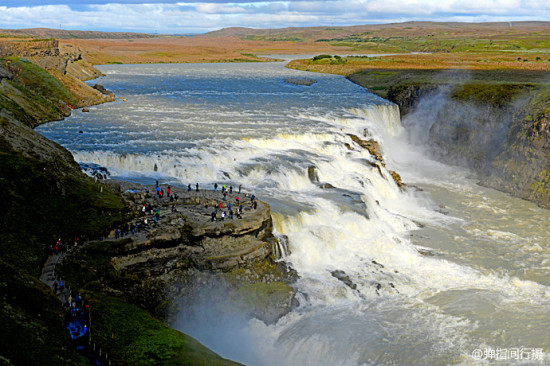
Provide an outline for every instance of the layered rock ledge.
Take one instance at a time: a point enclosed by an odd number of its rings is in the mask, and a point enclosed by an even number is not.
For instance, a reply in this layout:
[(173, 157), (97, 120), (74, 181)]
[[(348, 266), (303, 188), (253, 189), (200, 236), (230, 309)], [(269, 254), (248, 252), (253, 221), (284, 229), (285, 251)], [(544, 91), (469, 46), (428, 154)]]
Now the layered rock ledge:
[[(289, 284), (296, 279), (296, 274), (284, 264), (275, 260), (279, 243), (272, 233), (271, 211), (268, 204), (256, 199), (252, 200), (250, 194), (227, 193), (225, 199), (220, 191), (187, 189), (171, 187), (171, 199), (165, 193), (163, 199), (157, 194), (155, 185), (146, 186), (117, 180), (105, 180), (104, 183), (121, 192), (132, 207), (135, 215), (131, 221), (122, 223), (107, 235), (104, 242), (110, 246), (103, 255), (108, 261), (107, 267), (117, 271), (101, 279), (103, 288), (112, 293), (127, 296), (134, 302), (160, 317), (170, 320), (180, 311), (203, 298), (206, 291), (211, 298), (213, 293), (229, 295), (231, 308), (267, 323), (273, 323), (296, 306), (295, 289)], [(83, 257), (88, 256), (97, 249), (85, 250), (68, 259), (68, 266), (81, 262)], [(166, 193), (168, 186), (161, 183), (160, 188)], [(233, 212), (233, 219), (229, 218), (229, 204)], [(221, 214), (222, 210), (228, 215), (222, 221)], [(217, 211), (216, 220), (212, 220), (213, 211)], [(240, 205), (243, 213), (236, 217)], [(221, 298), (215, 302), (220, 303), (228, 300)]]
[[(272, 225), (270, 206), (258, 199), (254, 209), (248, 194), (229, 193), (224, 201), (221, 191), (201, 190), (172, 188), (171, 195), (179, 198), (171, 200), (167, 197), (159, 198), (155, 190), (156, 186), (143, 186), (126, 182), (107, 180), (108, 184), (120, 190), (134, 204), (136, 218), (129, 223), (133, 226), (142, 224), (143, 228), (139, 233), (128, 236), (131, 240), (120, 248), (120, 255), (112, 260), (116, 270), (130, 270), (137, 273), (161, 274), (179, 267), (178, 260), (184, 257), (190, 258), (195, 266), (202, 269), (229, 270), (252, 260), (263, 260), (271, 254), (275, 239), (271, 233)], [(221, 211), (228, 213), (230, 204), (233, 211), (237, 211), (240, 204), (243, 208), (241, 220), (234, 214), (233, 219), (221, 220)], [(218, 213), (216, 221), (212, 221), (212, 212), (217, 209)], [(151, 210), (160, 215), (157, 222)], [(149, 209), (143, 213), (144, 203)], [(163, 192), (168, 186), (162, 184)]]

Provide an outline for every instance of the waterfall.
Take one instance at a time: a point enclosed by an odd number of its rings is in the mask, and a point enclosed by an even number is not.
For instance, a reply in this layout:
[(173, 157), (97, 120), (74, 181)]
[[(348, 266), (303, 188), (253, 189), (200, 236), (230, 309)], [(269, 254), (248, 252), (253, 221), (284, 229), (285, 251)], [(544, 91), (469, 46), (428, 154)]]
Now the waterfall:
[(376, 124), (380, 124), (382, 127), (382, 131), (393, 137), (399, 137), (405, 132), (401, 123), (399, 108), (396, 104), (390, 103), (383, 104), (377, 104), (362, 108), (351, 108), (350, 112), (358, 116)]
[[(223, 321), (207, 315), (181, 327), (223, 356), (251, 365), (383, 365), (390, 364), (417, 365), (469, 363), (473, 349), (482, 347), (550, 347), (547, 335), (550, 293), (546, 283), (550, 251), (542, 244), (550, 242), (547, 229), (548, 214), (522, 201), (514, 201), (471, 183), (465, 172), (430, 161), (420, 150), (407, 144), (397, 106), (373, 96), (339, 76), (315, 75), (318, 82), (307, 89), (285, 84), (283, 80), (296, 72), (275, 64), (214, 65), (171, 65), (109, 66), (105, 83), (120, 87), (120, 93), (131, 95), (127, 103), (111, 103), (96, 107), (93, 114), (75, 114), (64, 121), (46, 124), (37, 128), (72, 151), (77, 161), (94, 163), (107, 168), (116, 177), (129, 178), (151, 184), (156, 179), (169, 181), (173, 185), (199, 182), (205, 189), (215, 182), (236, 186), (270, 204), (276, 241), (271, 243), (276, 259), (284, 261), (296, 270), (299, 307), (272, 325), (238, 316)], [(350, 136), (378, 142), (383, 163)], [(402, 190), (392, 178), (390, 171), (396, 171), (411, 188)], [(159, 75), (169, 78), (181, 74), (170, 83), (157, 83)], [(515, 216), (519, 206), (523, 209), (521, 216)]]
[(278, 260), (282, 259), (286, 257), (290, 254), (290, 250), (288, 242), (288, 238), (286, 236), (282, 235), (282, 236), (277, 237), (275, 241), (273, 243), (272, 251), (276, 260)]

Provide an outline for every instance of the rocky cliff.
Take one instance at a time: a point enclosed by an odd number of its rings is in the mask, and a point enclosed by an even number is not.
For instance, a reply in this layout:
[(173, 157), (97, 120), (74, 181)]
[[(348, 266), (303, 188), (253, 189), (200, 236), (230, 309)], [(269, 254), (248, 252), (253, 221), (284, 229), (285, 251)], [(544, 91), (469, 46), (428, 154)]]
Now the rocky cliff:
[[(491, 71), (472, 73), (462, 71), (451, 73), (424, 73), (421, 80), (399, 80), (388, 88), (385, 97), (400, 106), (403, 124), (415, 142), (427, 145), (435, 157), (445, 162), (468, 167), (477, 173), (481, 184), (507, 192), (513, 195), (536, 202), (540, 206), (550, 208), (550, 155), (548, 125), (550, 106), (550, 88), (543, 75), (523, 74), (518, 71), (517, 76), (509, 76), (511, 72)], [(349, 78), (367, 88), (368, 84), (359, 76)]]
[[(105, 182), (123, 192), (134, 208), (135, 218), (120, 227), (120, 232), (126, 234), (104, 248), (102, 271), (111, 272), (111, 276), (103, 276), (100, 281), (107, 291), (123, 293), (135, 303), (162, 318), (173, 318), (181, 309), (181, 304), (194, 304), (201, 293), (224, 287), (225, 296), (231, 295), (234, 299), (231, 304), (235, 311), (272, 323), (292, 309), (296, 291), (288, 284), (295, 277), (284, 265), (274, 262), (274, 249), (279, 243), (272, 233), (272, 221), (269, 205), (255, 199), (255, 205), (243, 194), (240, 202), (236, 193), (228, 194), (225, 201), (220, 192), (202, 190), (198, 192), (172, 187), (172, 199), (158, 197), (154, 186), (143, 186), (133, 183), (109, 180)], [(91, 251), (85, 250), (69, 257), (62, 265), (62, 270), (70, 278), (75, 273), (83, 273), (98, 265), (86, 262)], [(94, 281), (91, 273), (86, 280), (75, 281), (74, 285), (80, 288), (88, 288), (87, 282)], [(263, 291), (268, 292), (251, 304), (250, 299), (258, 296)], [(229, 204), (233, 205), (233, 217), (229, 218)], [(218, 211), (216, 220), (211, 219), (214, 210)], [(226, 212), (227, 217), (222, 221), (221, 211)], [(116, 233), (112, 232), (109, 239), (116, 239)], [(237, 216), (239, 205), (243, 212)]]
[[(131, 218), (131, 208), (119, 192), (113, 190), (84, 174), (66, 149), (36, 133), (32, 128), (42, 123), (63, 118), (69, 114), (72, 108), (113, 100), (113, 95), (104, 94), (84, 84), (81, 80), (99, 74), (79, 58), (79, 50), (61, 51), (55, 41), (15, 40), (2, 40), (0, 49), (0, 182), (2, 186), (0, 220), (0, 364), (5, 365), (89, 365), (91, 361), (76, 352), (64, 330), (63, 313), (57, 298), (49, 287), (39, 280), (42, 266), (57, 239), (68, 240), (76, 237), (93, 239)], [(191, 338), (170, 328), (147, 312), (124, 301), (124, 285), (118, 292), (105, 294), (102, 287), (94, 287), (107, 273), (95, 272), (95, 267), (89, 265), (93, 290), (86, 294), (97, 313), (94, 329), (96, 339), (116, 350), (122, 363), (133, 364), (146, 361), (152, 363), (162, 360), (183, 364), (235, 364), (221, 358)], [(95, 251), (87, 259), (96, 264), (102, 261), (101, 252)], [(74, 274), (76, 278), (83, 278), (83, 272)]]

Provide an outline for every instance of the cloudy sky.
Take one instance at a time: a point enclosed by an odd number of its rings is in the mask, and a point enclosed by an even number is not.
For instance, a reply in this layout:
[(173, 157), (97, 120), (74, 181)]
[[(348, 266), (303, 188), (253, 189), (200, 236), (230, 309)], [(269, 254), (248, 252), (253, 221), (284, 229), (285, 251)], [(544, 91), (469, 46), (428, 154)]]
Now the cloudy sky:
[(479, 22), (488, 21), (550, 20), (550, 0), (336, 0), (319, 0), (315, 1), (295, 0), (198, 0), (186, 2), (181, 0), (150, 0), (146, 1), (130, 0), (0, 0), (0, 28), (20, 28), (43, 27), (76, 30), (125, 31), (156, 33), (201, 33), (226, 27), (279, 28), (293, 26), (334, 26), (399, 22), (414, 20)]

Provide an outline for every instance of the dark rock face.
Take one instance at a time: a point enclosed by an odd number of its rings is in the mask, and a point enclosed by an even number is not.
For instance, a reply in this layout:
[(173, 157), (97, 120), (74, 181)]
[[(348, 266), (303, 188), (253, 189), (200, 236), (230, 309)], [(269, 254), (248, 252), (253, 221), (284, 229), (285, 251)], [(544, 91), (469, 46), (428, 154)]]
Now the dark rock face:
[(482, 184), (537, 203), (543, 207), (550, 207), (550, 152), (548, 126), (550, 111), (550, 87), (544, 86), (534, 88), (530, 85), (468, 85), (451, 88), (447, 85), (421, 84), (390, 88), (389, 99), (400, 106), (403, 117), (403, 124), (416, 141), (428, 145), (435, 156), (445, 162), (471, 168), (477, 173)]
[(440, 87), (433, 84), (410, 84), (404, 85), (390, 87), (388, 91), (388, 99), (398, 105), (402, 117), (415, 110), (419, 102), (423, 99), (431, 96), (437, 93)]
[(10, 71), (5, 68), (1, 66), (0, 67), (0, 80), (3, 79), (9, 79), (13, 77), (13, 75)]
[(339, 280), (345, 284), (353, 290), (357, 290), (357, 285), (353, 282), (345, 272), (340, 270), (336, 270), (331, 272), (331, 275)]
[(114, 97), (114, 93), (110, 91), (107, 90), (103, 85), (99, 84), (96, 84), (92, 87), (95, 89), (99, 91), (103, 94), (109, 96)]
[(542, 207), (550, 208), (550, 91), (545, 95), (539, 95), (541, 98), (533, 98), (513, 123), (507, 135), (506, 143), (498, 156), (493, 160), (489, 174), (484, 174), (481, 179), (481, 184), (498, 189), (537, 203)]

